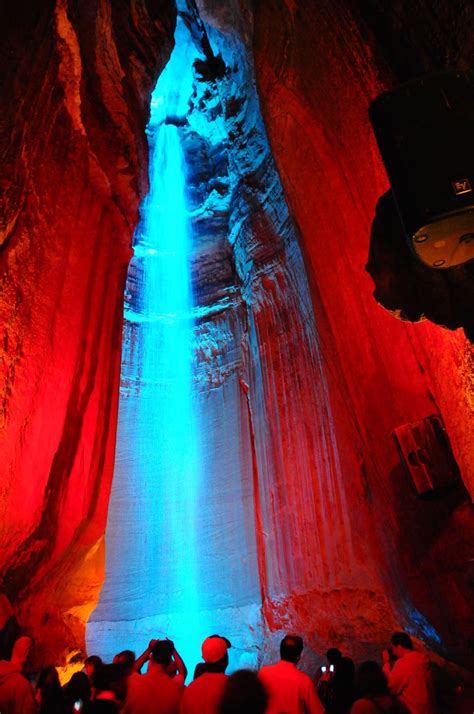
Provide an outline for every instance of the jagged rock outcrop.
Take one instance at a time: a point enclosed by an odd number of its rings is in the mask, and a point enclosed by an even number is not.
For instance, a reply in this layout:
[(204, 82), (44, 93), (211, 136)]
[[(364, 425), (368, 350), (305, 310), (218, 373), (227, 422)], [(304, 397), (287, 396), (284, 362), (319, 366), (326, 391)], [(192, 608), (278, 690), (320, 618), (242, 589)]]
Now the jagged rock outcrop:
[(13, 604), (21, 623), (35, 634), (39, 660), (57, 660), (63, 648), (83, 647), (84, 623), (97, 598), (103, 576), (103, 539), (112, 474), (119, 377), (124, 283), (139, 202), (147, 187), (147, 152), (145, 132), (151, 89), (171, 50), (175, 11), (172, 1), (157, 3), (58, 0), (33, 4), (22, 1), (2, 7), (1, 36), (2, 112), (1, 286), (0, 413), (2, 437), (0, 520), (2, 589)]

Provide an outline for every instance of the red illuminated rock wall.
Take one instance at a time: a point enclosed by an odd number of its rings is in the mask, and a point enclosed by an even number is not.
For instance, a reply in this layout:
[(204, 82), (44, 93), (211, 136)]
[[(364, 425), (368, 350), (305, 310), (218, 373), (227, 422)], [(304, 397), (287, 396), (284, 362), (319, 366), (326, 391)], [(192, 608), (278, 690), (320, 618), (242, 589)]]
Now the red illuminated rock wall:
[[(469, 614), (472, 597), (472, 507), (465, 491), (431, 503), (417, 501), (412, 483), (400, 461), (391, 433), (396, 427), (438, 413), (443, 417), (467, 490), (474, 492), (474, 427), (473, 349), (460, 330), (451, 333), (427, 323), (412, 325), (399, 322), (374, 302), (372, 280), (364, 271), (376, 202), (388, 185), (366, 114), (371, 100), (392, 82), (455, 63), (465, 67), (472, 38), (466, 33), (464, 20), (473, 13), (459, 3), (437, 3), (437, 11), (425, 3), (395, 3), (392, 10), (385, 3), (309, 2), (300, 3), (272, 0), (256, 4), (254, 45), (257, 76), (263, 114), (290, 208), (300, 229), (325, 361), (333, 375), (331, 387), (350, 518), (358, 523), (358, 541), (371, 544), (399, 625), (430, 635), (414, 610), (419, 610), (452, 649), (466, 658), (473, 632)], [(384, 639), (393, 624), (385, 614), (381, 619), (376, 594), (339, 589), (320, 591), (298, 603), (297, 594), (289, 596), (303, 628), (309, 617), (325, 640), (345, 640), (344, 628), (358, 639)], [(355, 603), (366, 613), (364, 618), (344, 617)], [(344, 571), (347, 552), (338, 555)]]
[(0, 418), (2, 433), (0, 524), (2, 588), (13, 604), (22, 625), (33, 631), (37, 640), (36, 655), (56, 658), (65, 645), (82, 645), (84, 623), (97, 598), (103, 575), (103, 537), (112, 472), (119, 378), (124, 280), (139, 201), (147, 186), (145, 132), (150, 91), (171, 49), (174, 18), (173, 2), (149, 3), (70, 2), (59, 0), (39, 3), (17, 2), (2, 10), (2, 134), (1, 277)]

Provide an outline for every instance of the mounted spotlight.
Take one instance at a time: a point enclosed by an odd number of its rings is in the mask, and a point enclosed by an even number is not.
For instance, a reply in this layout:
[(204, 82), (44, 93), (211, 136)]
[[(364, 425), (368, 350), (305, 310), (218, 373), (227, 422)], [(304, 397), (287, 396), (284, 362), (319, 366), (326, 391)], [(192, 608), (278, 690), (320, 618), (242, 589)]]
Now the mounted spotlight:
[(474, 71), (465, 72), (448, 71), (417, 79), (379, 96), (370, 106), (369, 115), (409, 244), (420, 260), (431, 268), (450, 268), (474, 259)]

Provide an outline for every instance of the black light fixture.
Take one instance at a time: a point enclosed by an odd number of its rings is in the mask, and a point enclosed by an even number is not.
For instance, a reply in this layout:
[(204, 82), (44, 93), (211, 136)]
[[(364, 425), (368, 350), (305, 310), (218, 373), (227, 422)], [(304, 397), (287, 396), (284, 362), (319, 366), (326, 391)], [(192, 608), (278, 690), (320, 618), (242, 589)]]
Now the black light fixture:
[(409, 245), (423, 263), (435, 269), (451, 268), (474, 259), (474, 72), (470, 70), (465, 72), (449, 71), (426, 76), (402, 85), (394, 90), (380, 95), (372, 104), (369, 111), (370, 118)]

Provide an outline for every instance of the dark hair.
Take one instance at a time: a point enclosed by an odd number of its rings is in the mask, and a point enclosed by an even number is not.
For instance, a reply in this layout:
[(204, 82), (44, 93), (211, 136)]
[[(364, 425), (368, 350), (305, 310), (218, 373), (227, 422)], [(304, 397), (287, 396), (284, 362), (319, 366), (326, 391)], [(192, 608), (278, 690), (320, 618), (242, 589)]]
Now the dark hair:
[(352, 687), (354, 678), (355, 669), (354, 663), (352, 659), (348, 657), (342, 657), (336, 662), (334, 675), (336, 680), (342, 685), (343, 683), (348, 687)]
[(134, 671), (135, 659), (135, 653), (130, 650), (124, 650), (113, 657), (113, 663), (121, 667), (126, 676), (130, 676)]
[(91, 655), (84, 660), (84, 665), (92, 665), (94, 671), (99, 667), (103, 666), (103, 664), (102, 660), (99, 656), (95, 655)]
[(378, 663), (374, 661), (365, 661), (360, 666), (357, 672), (356, 681), (356, 690), (358, 698), (380, 696), (388, 694), (388, 687), (387, 680)]
[(135, 653), (130, 650), (125, 650), (120, 652), (114, 656), (114, 664), (131, 665), (135, 664)]
[(151, 657), (153, 661), (165, 667), (170, 663), (173, 653), (174, 646), (172, 642), (168, 640), (158, 640), (154, 645), (151, 651)]
[(329, 648), (326, 653), (326, 657), (330, 664), (334, 664), (342, 658), (342, 652), (337, 648)]
[(62, 708), (63, 696), (58, 674), (55, 666), (48, 666), (41, 671), (37, 680), (36, 689), (41, 691), (41, 702), (39, 710), (40, 714), (45, 713), (55, 714), (55, 712), (60, 712)]
[(50, 687), (60, 687), (59, 678), (57, 671), (55, 667), (51, 665), (46, 667), (42, 669), (38, 677), (36, 688), (40, 689), (44, 689)]
[(80, 699), (84, 702), (89, 702), (91, 695), (91, 687), (87, 675), (83, 672), (77, 672), (72, 675), (70, 680), (66, 685), (64, 689), (66, 699), (71, 705), (75, 702)]
[(220, 659), (215, 662), (211, 663), (206, 662), (202, 663), (203, 665), (202, 669), (197, 676), (207, 673), (224, 673), (229, 663), (229, 658), (227, 650), (225, 655)]
[(268, 696), (264, 686), (259, 679), (256, 673), (249, 670), (243, 669), (235, 672), (227, 678), (223, 694), (218, 711), (221, 714), (264, 714), (268, 701)]
[(119, 665), (111, 664), (100, 667), (94, 677), (94, 683), (96, 690), (96, 695), (105, 691), (112, 691), (117, 699), (121, 701), (125, 700), (127, 690), (126, 677), (122, 667)]
[(394, 632), (391, 638), (391, 642), (393, 646), (400, 646), (405, 649), (413, 650), (413, 645), (412, 641), (410, 637), (407, 633), (403, 632)]
[(292, 635), (286, 635), (281, 642), (280, 647), (280, 655), (282, 660), (297, 663), (303, 650), (303, 641), (301, 637)]

